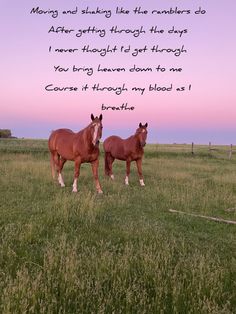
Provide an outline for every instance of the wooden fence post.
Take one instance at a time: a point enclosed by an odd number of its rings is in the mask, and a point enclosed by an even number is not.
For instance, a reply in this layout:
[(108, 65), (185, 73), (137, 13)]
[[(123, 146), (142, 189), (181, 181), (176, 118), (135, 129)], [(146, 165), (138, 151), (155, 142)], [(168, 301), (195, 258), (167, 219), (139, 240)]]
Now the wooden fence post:
[(209, 148), (208, 151), (209, 149), (209, 154), (211, 154), (211, 142), (209, 142)]
[(229, 155), (229, 159), (233, 158), (232, 157), (232, 143), (230, 146)]
[(191, 152), (193, 156), (194, 153), (194, 143), (192, 141), (192, 149)]

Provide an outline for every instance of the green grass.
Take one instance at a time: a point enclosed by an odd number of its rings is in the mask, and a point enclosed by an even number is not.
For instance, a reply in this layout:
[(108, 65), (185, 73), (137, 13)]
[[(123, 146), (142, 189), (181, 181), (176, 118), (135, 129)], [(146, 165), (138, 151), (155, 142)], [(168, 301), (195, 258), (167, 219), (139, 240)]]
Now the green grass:
[(108, 181), (103, 174), (103, 153), (100, 158), (100, 179), (104, 192), (102, 196), (96, 194), (90, 165), (83, 163), (78, 184), (78, 194), (72, 193), (73, 171), (73, 163), (67, 163), (64, 170), (65, 188), (60, 188), (51, 178), (49, 155), (47, 149), (47, 142), (42, 140), (0, 140), (0, 313), (167, 313), (235, 313), (236, 303), (236, 226), (168, 212), (170, 208), (186, 212), (212, 216), (236, 221), (236, 154), (228, 161), (226, 147), (219, 147), (217, 152), (208, 153), (207, 147), (196, 147), (196, 153), (192, 156), (190, 146), (146, 145), (143, 166), (146, 187), (139, 186), (135, 165), (131, 166), (130, 187), (124, 186), (125, 166), (123, 162), (116, 161), (114, 165), (115, 182)]

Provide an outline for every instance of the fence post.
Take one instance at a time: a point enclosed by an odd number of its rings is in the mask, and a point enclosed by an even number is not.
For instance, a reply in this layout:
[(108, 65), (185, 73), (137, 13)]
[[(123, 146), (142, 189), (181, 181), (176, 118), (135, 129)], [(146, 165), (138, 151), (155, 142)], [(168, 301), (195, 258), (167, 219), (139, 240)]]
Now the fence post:
[(192, 149), (191, 152), (193, 156), (194, 153), (194, 143), (192, 141)]
[(208, 151), (209, 149), (209, 154), (211, 154), (211, 142), (209, 142), (209, 148)]
[(230, 146), (229, 155), (229, 159), (233, 158), (232, 157), (232, 143)]

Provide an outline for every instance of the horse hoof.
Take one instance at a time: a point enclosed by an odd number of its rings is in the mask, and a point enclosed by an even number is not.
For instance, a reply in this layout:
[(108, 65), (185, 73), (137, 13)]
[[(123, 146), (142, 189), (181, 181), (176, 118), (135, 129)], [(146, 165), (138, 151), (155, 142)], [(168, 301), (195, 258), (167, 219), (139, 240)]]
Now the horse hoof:
[(97, 194), (103, 194), (103, 191), (101, 190), (96, 191), (99, 193)]
[(140, 183), (140, 185), (143, 186), (145, 186), (144, 182), (141, 178)]
[(113, 174), (109, 177), (113, 180), (114, 180), (114, 176)]
[(125, 185), (129, 185), (129, 181), (127, 176), (125, 179)]
[(73, 189), (72, 192), (73, 193), (77, 193), (78, 192), (77, 189)]

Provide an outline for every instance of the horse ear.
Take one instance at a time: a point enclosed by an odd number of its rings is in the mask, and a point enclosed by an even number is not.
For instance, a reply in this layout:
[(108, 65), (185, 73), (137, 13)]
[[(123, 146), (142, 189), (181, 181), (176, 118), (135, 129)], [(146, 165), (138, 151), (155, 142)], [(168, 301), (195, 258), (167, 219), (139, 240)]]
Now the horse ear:
[(100, 113), (99, 120), (102, 121), (103, 115), (102, 117), (102, 113), (101, 115)]
[(148, 123), (146, 123), (145, 125), (146, 129), (148, 127)]
[(142, 123), (140, 121), (139, 126), (140, 129), (142, 127)]
[(92, 113), (91, 115), (91, 119), (93, 122), (94, 118), (94, 115)]

